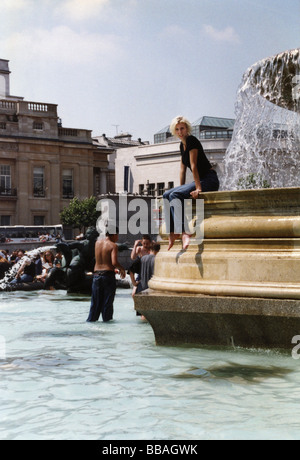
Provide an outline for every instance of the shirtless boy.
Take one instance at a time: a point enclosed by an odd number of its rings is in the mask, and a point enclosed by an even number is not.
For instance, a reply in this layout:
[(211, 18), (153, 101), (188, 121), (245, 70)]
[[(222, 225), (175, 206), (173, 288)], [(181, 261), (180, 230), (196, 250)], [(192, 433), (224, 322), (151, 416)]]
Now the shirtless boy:
[(113, 318), (113, 304), (116, 290), (115, 269), (119, 270), (122, 279), (125, 277), (125, 271), (118, 261), (118, 248), (116, 244), (118, 240), (118, 234), (112, 234), (106, 233), (106, 238), (98, 240), (95, 245), (95, 257), (96, 261), (94, 269), (94, 275), (92, 287), (92, 295), (90, 311), (87, 321), (92, 322), (97, 321), (102, 313), (102, 318), (105, 323)]

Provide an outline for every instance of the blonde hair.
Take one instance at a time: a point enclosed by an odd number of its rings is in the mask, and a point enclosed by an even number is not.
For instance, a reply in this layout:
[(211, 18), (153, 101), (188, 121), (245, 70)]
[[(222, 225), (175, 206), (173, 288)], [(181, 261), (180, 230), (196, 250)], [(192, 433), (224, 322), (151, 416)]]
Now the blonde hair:
[(185, 117), (181, 116), (177, 116), (171, 121), (170, 128), (171, 133), (174, 137), (176, 134), (175, 129), (177, 124), (180, 123), (185, 123), (188, 131), (188, 135), (191, 135), (192, 130), (192, 126), (191, 124)]

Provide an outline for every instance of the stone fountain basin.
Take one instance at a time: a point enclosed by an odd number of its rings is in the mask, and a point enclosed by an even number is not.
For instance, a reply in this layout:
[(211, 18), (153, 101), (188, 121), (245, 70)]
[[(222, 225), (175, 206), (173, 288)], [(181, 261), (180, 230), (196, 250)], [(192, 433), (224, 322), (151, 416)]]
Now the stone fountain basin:
[[(180, 241), (168, 252), (164, 240), (161, 250), (156, 259), (155, 274), (149, 284), (150, 289), (186, 293), (222, 295), (247, 296), (300, 299), (300, 188), (285, 188), (222, 192), (210, 192), (202, 194), (200, 198), (204, 199), (204, 238), (202, 243), (193, 239), (187, 251), (182, 251)], [(162, 235), (165, 240), (167, 235)]]
[(153, 327), (157, 343), (177, 345), (182, 343), (213, 344), (221, 345), (233, 343), (241, 346), (290, 347), (292, 337), (300, 333), (300, 188), (287, 188), (215, 192), (202, 193), (199, 198), (204, 200), (204, 238), (202, 242), (192, 239), (188, 249), (183, 252), (180, 240), (176, 243), (171, 250), (167, 251), (167, 235), (162, 234), (161, 251), (156, 257), (154, 277), (149, 281), (149, 290), (135, 296), (135, 308), (147, 318)]

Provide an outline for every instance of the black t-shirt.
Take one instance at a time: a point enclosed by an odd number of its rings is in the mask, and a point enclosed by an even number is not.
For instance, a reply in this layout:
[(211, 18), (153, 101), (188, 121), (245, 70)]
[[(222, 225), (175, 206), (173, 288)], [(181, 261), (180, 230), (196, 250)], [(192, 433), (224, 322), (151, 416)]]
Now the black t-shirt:
[(30, 264), (25, 266), (24, 270), (24, 274), (26, 274), (32, 277), (33, 279), (36, 275), (36, 269), (35, 264), (36, 263), (32, 262)]
[(7, 261), (4, 261), (0, 262), (0, 279), (3, 279), (5, 275), (5, 273), (9, 270), (10, 266), (8, 262)]
[(186, 148), (184, 151), (184, 146), (182, 142), (180, 144), (180, 149), (181, 153), (182, 163), (190, 169), (191, 169), (190, 158), (190, 151), (194, 149), (198, 149), (197, 163), (197, 167), (200, 179), (203, 178), (212, 167), (211, 163), (210, 163), (205, 154), (202, 146), (199, 140), (195, 136), (189, 135), (186, 140)]

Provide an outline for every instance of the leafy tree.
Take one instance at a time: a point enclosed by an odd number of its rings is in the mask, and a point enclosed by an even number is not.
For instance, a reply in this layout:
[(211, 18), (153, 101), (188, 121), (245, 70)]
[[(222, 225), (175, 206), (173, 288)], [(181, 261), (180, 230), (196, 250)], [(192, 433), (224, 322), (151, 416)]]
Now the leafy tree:
[(99, 213), (96, 209), (97, 201), (95, 197), (92, 197), (81, 200), (76, 197), (74, 197), (69, 204), (67, 208), (66, 206), (60, 214), (61, 223), (66, 226), (69, 226), (75, 229), (77, 228), (81, 233), (82, 229), (85, 234), (86, 228), (92, 226), (96, 226), (96, 222), (99, 215)]

